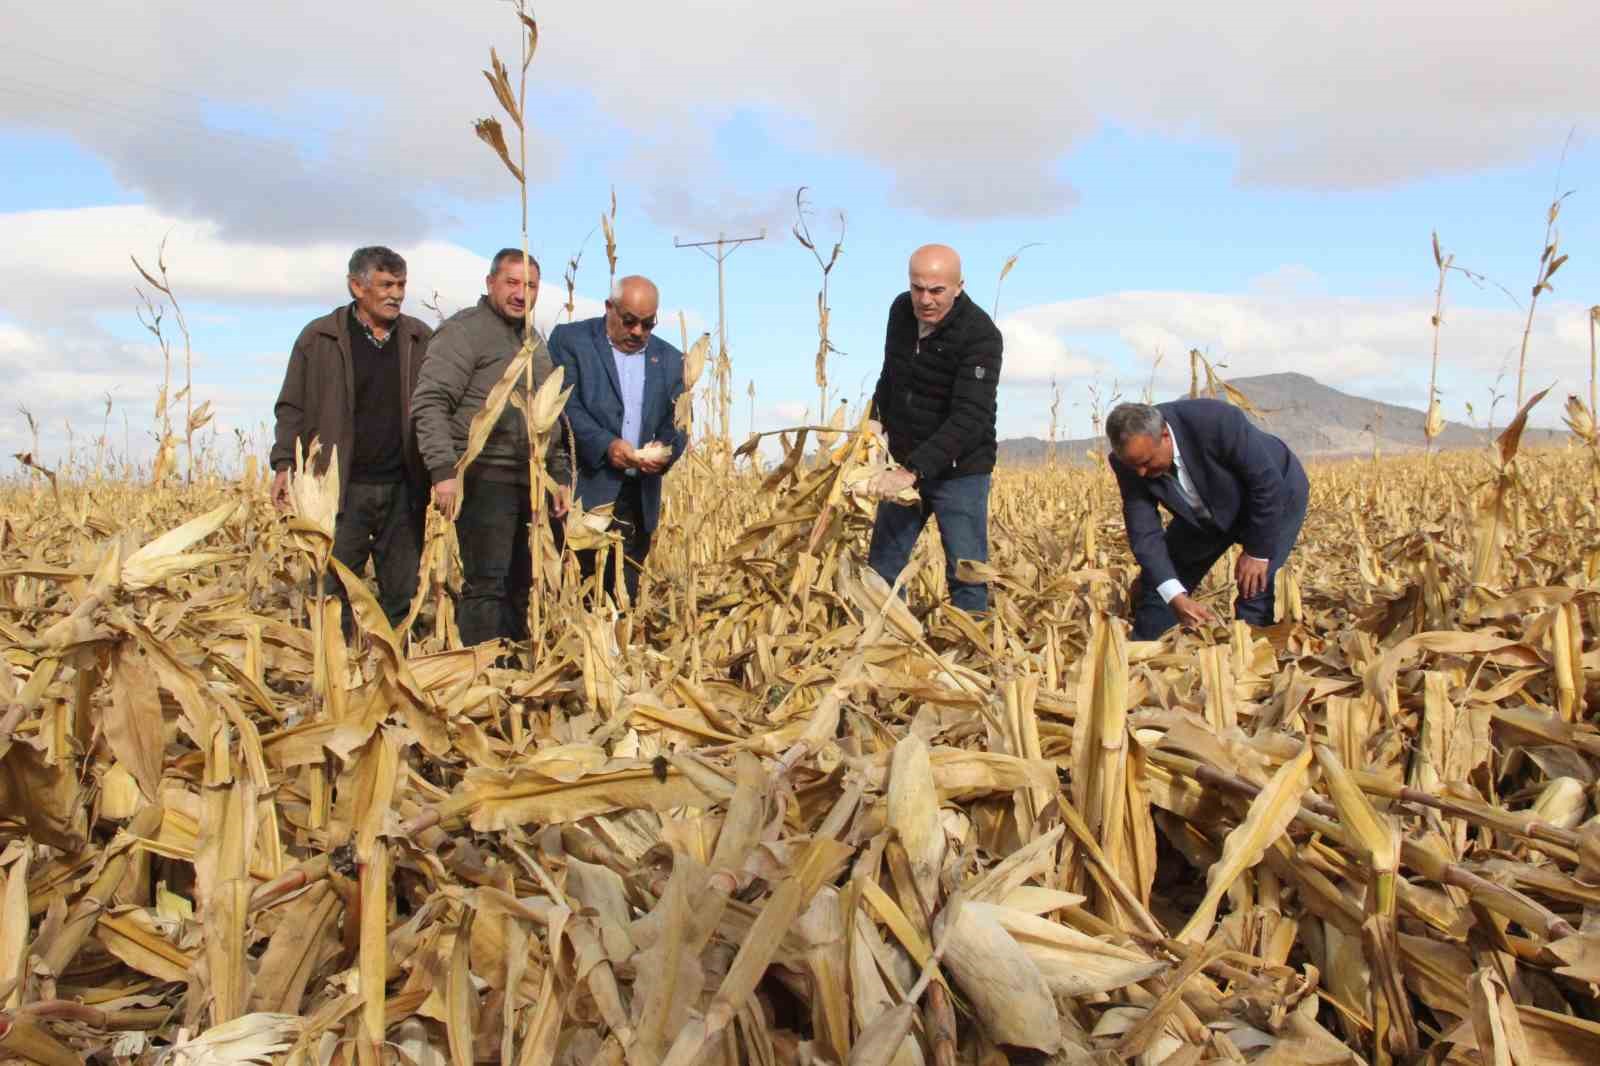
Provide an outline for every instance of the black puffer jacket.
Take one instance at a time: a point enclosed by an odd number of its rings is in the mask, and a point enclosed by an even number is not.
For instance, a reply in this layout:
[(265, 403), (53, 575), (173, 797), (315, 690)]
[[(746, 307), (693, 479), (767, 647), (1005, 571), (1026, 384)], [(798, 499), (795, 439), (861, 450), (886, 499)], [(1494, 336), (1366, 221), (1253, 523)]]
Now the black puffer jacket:
[(991, 473), (996, 461), (996, 395), (1002, 360), (1002, 335), (989, 316), (963, 292), (929, 336), (918, 342), (918, 326), (909, 292), (901, 294), (892, 305), (887, 323), (884, 365), (873, 397), (875, 415), (885, 428), (892, 457), (923, 480)]

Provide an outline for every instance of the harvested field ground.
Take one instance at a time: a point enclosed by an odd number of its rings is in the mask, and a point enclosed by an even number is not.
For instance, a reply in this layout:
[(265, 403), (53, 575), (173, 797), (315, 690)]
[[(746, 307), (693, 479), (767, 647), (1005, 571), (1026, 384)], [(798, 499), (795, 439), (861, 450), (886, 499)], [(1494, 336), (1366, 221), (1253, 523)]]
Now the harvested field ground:
[[(977, 624), (944, 607), (936, 538), (925, 536), (902, 608), (862, 566), (869, 518), (847, 494), (861, 449), (841, 433), (832, 460), (760, 477), (722, 474), (698, 451), (673, 471), (645, 598), (629, 622), (586, 612), (570, 579), (543, 601), (530, 669), (493, 669), (494, 653), (394, 636), (369, 594), (355, 597), (362, 634), (346, 648), (335, 606), (303, 594), (320, 539), (314, 513), (294, 525), (273, 514), (262, 478), (159, 489), (114, 482), (10, 488), (0, 502), (0, 867), (0, 1055), (40, 1062), (114, 1061), (235, 1062), (808, 1063), (1600, 1063), (1600, 824), (1594, 821), (1600, 774), (1600, 521), (1595, 454), (1586, 448), (1488, 451), (1311, 467), (1313, 503), (1271, 631), (1234, 627), (1134, 644), (1119, 617), (1131, 571), (1113, 479), (1107, 471), (1001, 471), (992, 500), (993, 613)], [(1205, 591), (1224, 615), (1231, 595), (1220, 563)], [(449, 541), (434, 527), (432, 577), (448, 575)], [(442, 600), (436, 583), (422, 595), (424, 635)]]

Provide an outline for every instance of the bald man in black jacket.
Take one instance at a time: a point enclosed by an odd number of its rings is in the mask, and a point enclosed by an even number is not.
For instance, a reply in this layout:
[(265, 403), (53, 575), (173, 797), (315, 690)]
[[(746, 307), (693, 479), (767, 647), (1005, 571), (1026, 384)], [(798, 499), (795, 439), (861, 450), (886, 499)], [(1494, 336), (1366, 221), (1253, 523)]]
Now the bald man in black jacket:
[(922, 499), (915, 505), (901, 505), (885, 500), (879, 504), (868, 563), (891, 584), (902, 571), (929, 516), (937, 517), (946, 560), (946, 575), (952, 603), (972, 614), (988, 610), (987, 584), (958, 581), (955, 570), (960, 559), (988, 562), (987, 524), (990, 481), (996, 458), (996, 395), (1002, 357), (1002, 336), (989, 316), (964, 293), (959, 255), (944, 245), (928, 245), (915, 251), (909, 263), (909, 291), (896, 298), (888, 316), (884, 364), (873, 397), (874, 414), (887, 434), (890, 453), (902, 468), (881, 475), (875, 489), (886, 497), (913, 485)]

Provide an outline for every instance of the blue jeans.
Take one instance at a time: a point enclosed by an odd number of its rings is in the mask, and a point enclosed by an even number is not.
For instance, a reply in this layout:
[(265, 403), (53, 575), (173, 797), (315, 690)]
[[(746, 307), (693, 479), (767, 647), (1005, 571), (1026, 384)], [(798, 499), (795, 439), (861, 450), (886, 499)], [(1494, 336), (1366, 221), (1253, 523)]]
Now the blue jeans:
[[(1265, 591), (1251, 598), (1236, 598), (1234, 616), (1254, 626), (1272, 626), (1275, 609), (1274, 579), (1298, 539), (1308, 506), (1308, 487), (1303, 474), (1289, 480), (1289, 495), (1268, 563)], [(1179, 579), (1191, 593), (1200, 584), (1214, 564), (1236, 542), (1232, 535), (1213, 526), (1202, 527), (1175, 517), (1165, 529), (1165, 543)], [(1155, 640), (1178, 623), (1175, 613), (1161, 598), (1154, 582), (1141, 572), (1139, 591), (1135, 606), (1133, 634), (1135, 640)]]
[(968, 613), (985, 612), (988, 605), (987, 584), (962, 582), (956, 578), (956, 564), (960, 559), (988, 562), (988, 505), (991, 475), (985, 474), (924, 481), (919, 487), (921, 502), (909, 506), (884, 502), (878, 506), (868, 560), (869, 565), (891, 585), (908, 562), (920, 534), (930, 515), (936, 518), (946, 559), (946, 576), (952, 603)]

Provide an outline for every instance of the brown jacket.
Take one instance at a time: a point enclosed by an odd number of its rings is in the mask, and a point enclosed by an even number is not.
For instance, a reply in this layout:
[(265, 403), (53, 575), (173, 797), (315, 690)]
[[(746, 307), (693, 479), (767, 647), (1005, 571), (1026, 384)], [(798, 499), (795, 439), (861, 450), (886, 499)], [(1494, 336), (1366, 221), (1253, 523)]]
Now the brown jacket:
[[(293, 468), (297, 440), (308, 450), (313, 437), (321, 440), (323, 449), (316, 470), (325, 471), (331, 450), (337, 446), (341, 491), (348, 485), (350, 465), (354, 451), (354, 372), (350, 346), (351, 311), (348, 304), (312, 321), (302, 330), (292, 349), (285, 379), (275, 406), (276, 432), (270, 459), (273, 470)], [(408, 476), (414, 486), (422, 487), (428, 484), (411, 429), (410, 399), (432, 332), (424, 322), (403, 314), (394, 326), (401, 376), (401, 422)]]

